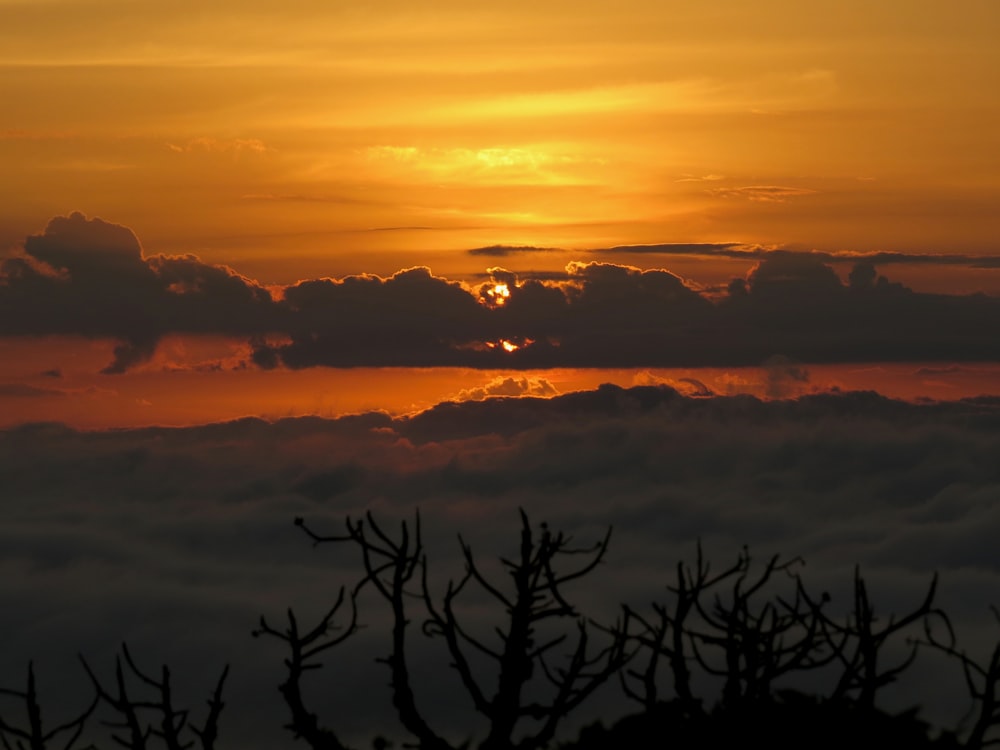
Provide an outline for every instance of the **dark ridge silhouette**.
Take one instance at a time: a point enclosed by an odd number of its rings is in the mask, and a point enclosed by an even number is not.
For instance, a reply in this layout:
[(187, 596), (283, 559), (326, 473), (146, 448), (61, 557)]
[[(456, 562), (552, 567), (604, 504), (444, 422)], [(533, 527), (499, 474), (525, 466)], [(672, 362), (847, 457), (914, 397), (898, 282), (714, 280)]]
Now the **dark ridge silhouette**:
[(560, 750), (607, 750), (611, 748), (628, 748), (638, 750), (667, 747), (683, 750), (701, 750), (709, 748), (765, 747), (771, 750), (800, 750), (805, 747), (820, 750), (842, 750), (848, 747), (956, 750), (964, 747), (951, 732), (932, 739), (928, 732), (929, 726), (917, 717), (915, 709), (894, 715), (876, 709), (866, 710), (851, 702), (836, 702), (789, 690), (777, 692), (771, 699), (736, 709), (718, 708), (703, 715), (693, 716), (677, 701), (658, 703), (646, 711), (624, 717), (607, 728), (598, 722), (584, 728), (575, 741), (560, 743)]

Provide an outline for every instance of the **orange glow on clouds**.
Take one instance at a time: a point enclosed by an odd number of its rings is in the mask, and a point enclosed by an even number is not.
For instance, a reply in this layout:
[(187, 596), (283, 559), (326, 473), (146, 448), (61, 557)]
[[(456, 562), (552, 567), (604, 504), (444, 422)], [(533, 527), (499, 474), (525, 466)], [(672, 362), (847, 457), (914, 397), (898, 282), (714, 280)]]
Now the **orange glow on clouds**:
[(238, 369), (239, 351), (223, 341), (180, 337), (168, 340), (156, 359), (134, 373), (110, 378), (96, 373), (109, 357), (111, 344), (77, 339), (0, 340), (0, 428), (28, 422), (60, 422), (87, 429), (149, 425), (192, 425), (255, 416), (267, 419), (311, 415), (330, 417), (367, 411), (386, 411), (395, 415), (417, 412), (447, 400), (480, 399), (492, 396), (552, 396), (613, 383), (623, 387), (665, 384), (689, 396), (747, 394), (762, 398), (787, 397), (832, 390), (876, 390), (888, 396), (907, 399), (934, 398), (945, 400), (998, 392), (1000, 366), (987, 364), (954, 364), (812, 365), (796, 369), (750, 367), (624, 370), (594, 369), (561, 369), (538, 371), (475, 370), (460, 368), (377, 368), (282, 370)]
[[(611, 261), (641, 268), (665, 268), (718, 297), (732, 278), (745, 276), (755, 261), (622, 251), (598, 257), (592, 250), (630, 245), (721, 243), (804, 251), (977, 255), (996, 260), (1000, 219), (1000, 99), (983, 93), (1000, 90), (1000, 2), (971, 0), (958, 11), (938, 0), (831, 0), (709, 4), (643, 1), (481, 4), (446, 0), (427, 5), (391, 0), (370, 6), (304, 0), (308, 12), (291, 14), (279, 3), (218, 0), (192, 14), (161, 3), (136, 3), (108, 24), (100, 0), (0, 2), (0, 161), (9, 190), (0, 219), (0, 260), (20, 254), (26, 236), (39, 232), (50, 218), (78, 210), (129, 227), (141, 239), (145, 256), (194, 254), (207, 263), (225, 264), (271, 288), (305, 279), (393, 273), (419, 264), (477, 291), (481, 304), (514, 313), (515, 282), (481, 275), (485, 263), (472, 249), (521, 248), (495, 264), (560, 277), (569, 262)], [(132, 379), (100, 380), (75, 365), (88, 360), (96, 373), (109, 359), (110, 342), (2, 343), (19, 354), (2, 360), (5, 419), (96, 419), (96, 403), (125, 421), (234, 414), (224, 382), (241, 394), (231, 402), (252, 413), (251, 393), (267, 414), (375, 407), (381, 400), (343, 395), (329, 405), (291, 395), (291, 382), (323, 394), (324, 375), (368, 394), (356, 374), (236, 372), (247, 353), (229, 342), (175, 338)], [(920, 291), (1000, 294), (1000, 269), (989, 261), (978, 266), (895, 265), (890, 276)], [(899, 393), (969, 393), (982, 386), (978, 370), (961, 368), (904, 388), (905, 372), (885, 379)], [(415, 386), (383, 397), (402, 410), (481, 384), (477, 375), (446, 388)], [(474, 346), (523, 357), (530, 342), (502, 329), (485, 333)], [(214, 395), (184, 398), (165, 379), (166, 370)], [(740, 373), (712, 389), (757, 388)]]
[(505, 283), (498, 283), (486, 291), (486, 295), (493, 306), (499, 307), (505, 304), (510, 296), (509, 286)]

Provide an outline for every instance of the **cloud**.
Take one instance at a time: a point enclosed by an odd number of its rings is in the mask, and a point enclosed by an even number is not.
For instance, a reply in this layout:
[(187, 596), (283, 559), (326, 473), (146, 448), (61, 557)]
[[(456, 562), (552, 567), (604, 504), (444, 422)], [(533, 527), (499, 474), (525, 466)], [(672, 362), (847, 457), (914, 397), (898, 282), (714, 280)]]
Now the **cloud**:
[(182, 144), (167, 143), (168, 149), (176, 153), (206, 152), (213, 153), (237, 153), (248, 152), (260, 154), (272, 150), (261, 139), (247, 138), (222, 139), (207, 137), (201, 137), (188, 140)]
[(739, 198), (757, 202), (781, 203), (793, 198), (815, 194), (817, 191), (805, 188), (785, 186), (767, 185), (748, 186), (725, 188), (713, 188), (709, 192), (714, 195), (724, 198)]
[(711, 182), (725, 179), (725, 175), (713, 174), (707, 174), (702, 176), (684, 175), (674, 180), (676, 182)]
[(557, 395), (558, 391), (546, 378), (537, 378), (502, 376), (498, 376), (482, 386), (461, 390), (456, 397), (457, 401), (476, 400), (481, 400), (492, 397), (519, 397), (523, 396), (546, 397)]
[(787, 398), (801, 393), (803, 386), (809, 383), (810, 377), (807, 369), (796, 363), (787, 357), (778, 355), (770, 358), (763, 363), (766, 385), (766, 395), (773, 398)]
[(799, 257), (836, 265), (867, 263), (874, 266), (893, 265), (928, 265), (957, 266), (987, 269), (1000, 267), (1000, 258), (993, 256), (972, 255), (957, 253), (910, 253), (879, 251), (873, 252), (855, 252), (851, 251), (827, 252), (814, 250), (806, 251), (793, 250), (777, 247), (767, 247), (734, 242), (730, 243), (665, 243), (642, 245), (628, 245), (594, 249), (590, 252), (603, 255), (631, 255), (704, 256), (729, 258), (735, 260), (758, 261), (776, 257)]
[[(4, 674), (21, 675), (32, 656), (49, 715), (71, 714), (88, 683), (77, 671), (76, 652), (107, 674), (123, 638), (143, 665), (168, 663), (177, 681), (177, 705), (200, 707), (224, 663), (233, 665), (222, 724), (224, 745), (259, 750), (287, 744), (276, 687), (282, 677), (281, 648), (248, 637), (262, 613), (277, 622), (291, 606), (304, 624), (325, 610), (339, 586), (357, 582), (361, 564), (352, 551), (335, 545), (312, 546), (291, 523), (301, 515), (322, 532), (336, 533), (345, 518), (371, 511), (392, 532), (419, 507), (432, 591), (441, 591), (464, 570), (456, 534), (460, 532), (483, 562), (511, 554), (517, 543), (517, 508), (586, 544), (614, 526), (608, 559), (571, 594), (588, 616), (608, 620), (622, 601), (643, 608), (662, 595), (677, 560), (691, 560), (698, 539), (715, 566), (729, 562), (745, 543), (759, 558), (802, 555), (807, 586), (831, 592), (836, 611), (848, 612), (852, 567), (860, 564), (879, 612), (889, 616), (918, 601), (934, 570), (941, 574), (940, 599), (969, 649), (988, 648), (997, 638), (988, 608), (1000, 586), (994, 540), (1000, 532), (995, 500), (1000, 488), (1000, 403), (996, 398), (916, 405), (865, 393), (816, 394), (769, 402), (748, 396), (686, 398), (668, 387), (603, 388), (559, 396), (445, 403), (408, 418), (375, 413), (335, 419), (244, 420), (200, 427), (84, 432), (49, 423), (0, 431), (0, 464), (8, 522), (0, 530), (0, 593), (5, 603)], [(363, 634), (329, 654), (328, 665), (306, 683), (324, 717), (361, 747), (377, 728), (396, 734), (387, 692), (385, 611), (374, 598), (360, 601)], [(410, 636), (418, 701), (457, 737), (475, 730), (439, 653), (413, 627)], [(965, 709), (962, 675), (925, 653), (929, 671), (892, 687), (893, 705), (921, 702), (936, 720), (954, 724)], [(571, 724), (630, 711), (610, 685)], [(476, 608), (472, 627), (486, 629), (503, 613)]]
[(467, 251), (468, 255), (475, 256), (498, 257), (508, 257), (513, 255), (547, 253), (555, 253), (566, 252), (557, 248), (552, 248), (528, 246), (494, 245), (490, 246), (474, 248)]
[(939, 367), (927, 366), (919, 367), (913, 373), (918, 376), (925, 376), (929, 375), (934, 376), (973, 373), (982, 372), (976, 368), (955, 365), (948, 365)]
[(225, 267), (205, 264), (193, 255), (145, 257), (138, 239), (128, 228), (78, 213), (52, 219), (43, 233), (26, 238), (23, 255), (6, 260), (0, 268), (0, 333), (10, 335), (74, 334), (94, 338), (118, 339), (114, 359), (103, 372), (121, 373), (151, 358), (161, 337), (168, 333), (214, 333), (249, 334), (279, 323), (270, 294), (259, 285)]
[[(847, 257), (764, 249), (727, 243), (611, 248), (611, 253), (716, 254), (756, 261), (745, 276), (733, 279), (722, 298), (712, 298), (665, 268), (641, 269), (619, 263), (570, 261), (563, 272), (515, 272), (498, 266), (489, 269), (484, 283), (472, 286), (437, 276), (427, 267), (408, 268), (386, 277), (367, 274), (301, 281), (272, 293), (231, 268), (206, 263), (193, 255), (146, 255), (130, 229), (76, 213), (53, 219), (44, 232), (26, 239), (23, 254), (6, 259), (0, 269), (0, 335), (75, 335), (116, 340), (115, 356), (103, 371), (120, 374), (150, 361), (166, 335), (222, 335), (247, 341), (247, 363), (256, 367), (457, 366), (490, 369), (532, 369), (554, 367), (673, 367), (757, 365), (778, 354), (802, 362), (905, 360), (996, 361), (1000, 326), (1000, 299), (983, 295), (919, 294), (879, 274), (872, 256), (850, 256), (854, 264), (845, 284), (833, 267)], [(543, 252), (543, 248), (504, 248), (496, 252)]]
[(717, 395), (712, 389), (699, 379), (691, 377), (672, 378), (655, 375), (647, 371), (642, 371), (635, 374), (633, 381), (635, 385), (646, 386), (652, 385), (659, 386), (667, 386), (688, 397), (709, 397)]
[(387, 278), (371, 275), (349, 276), (339, 280), (327, 279), (301, 282), (285, 289), (281, 305), (288, 314), (290, 343), (276, 347), (257, 347), (256, 358), (267, 358), (269, 350), (287, 367), (381, 365), (388, 366), (406, 363), (418, 366), (462, 364), (468, 356), (460, 347), (492, 339), (487, 310), (459, 284), (434, 275), (425, 266), (402, 270)]
[(647, 245), (627, 245), (593, 250), (592, 252), (604, 254), (635, 254), (680, 255), (721, 255), (740, 258), (747, 257), (759, 257), (752, 249), (739, 243), (660, 243)]
[(735, 279), (730, 285), (729, 296), (718, 305), (721, 314), (732, 326), (720, 332), (735, 359), (737, 350), (762, 352), (762, 348), (770, 345), (773, 354), (783, 354), (801, 362), (943, 360), (992, 360), (997, 356), (986, 338), (1000, 333), (1000, 320), (992, 311), (1000, 308), (1000, 299), (979, 295), (958, 296), (917, 293), (874, 272), (867, 262), (859, 263), (850, 275), (850, 286), (845, 286), (831, 267), (817, 258), (801, 255), (777, 254), (760, 261), (744, 279)]

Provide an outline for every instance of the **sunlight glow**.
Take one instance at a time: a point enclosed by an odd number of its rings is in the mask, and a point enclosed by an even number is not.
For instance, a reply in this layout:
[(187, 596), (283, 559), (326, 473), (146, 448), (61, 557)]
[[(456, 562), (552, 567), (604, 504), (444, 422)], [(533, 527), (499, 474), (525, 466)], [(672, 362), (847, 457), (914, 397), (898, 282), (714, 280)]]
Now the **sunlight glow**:
[(498, 341), (492, 342), (485, 342), (485, 346), (489, 349), (496, 349), (500, 348), (509, 353), (512, 353), (518, 350), (529, 346), (534, 343), (534, 339), (526, 339), (520, 340), (520, 343), (516, 343), (508, 339), (499, 339)]
[(493, 305), (498, 307), (504, 305), (510, 296), (510, 291), (508, 285), (505, 283), (498, 283), (491, 289), (487, 290), (486, 294), (488, 295), (490, 301)]

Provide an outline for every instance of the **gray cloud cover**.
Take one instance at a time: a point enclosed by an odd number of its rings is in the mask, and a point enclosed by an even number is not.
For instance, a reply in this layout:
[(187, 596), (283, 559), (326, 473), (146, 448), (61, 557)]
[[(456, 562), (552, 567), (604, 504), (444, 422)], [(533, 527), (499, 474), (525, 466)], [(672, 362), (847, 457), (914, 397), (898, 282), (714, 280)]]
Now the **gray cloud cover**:
[[(245, 338), (252, 346), (251, 362), (260, 367), (451, 366), (517, 369), (560, 367), (675, 367), (758, 364), (778, 355), (805, 362), (916, 360), (1000, 361), (1000, 297), (920, 294), (879, 275), (871, 259), (858, 259), (844, 284), (823, 255), (780, 252), (764, 253), (746, 277), (733, 279), (724, 298), (713, 300), (666, 269), (644, 270), (606, 262), (569, 262), (561, 277), (520, 275), (501, 268), (490, 269), (491, 279), (475, 290), (436, 275), (424, 267), (406, 269), (386, 278), (370, 275), (305, 280), (272, 293), (228, 267), (207, 264), (192, 255), (146, 257), (130, 229), (76, 213), (51, 220), (44, 233), (27, 238), (23, 254), (6, 259), (0, 267), (0, 336), (66, 334), (117, 340), (115, 356), (104, 372), (121, 373), (151, 358), (164, 334), (213, 334)], [(487, 293), (496, 283), (506, 283), (509, 295), (500, 306)], [(746, 252), (726, 245), (703, 246), (719, 253)]]
[[(586, 544), (614, 525), (608, 561), (574, 593), (587, 615), (609, 617), (620, 601), (643, 607), (661, 596), (675, 561), (691, 558), (700, 538), (711, 560), (722, 566), (746, 543), (756, 555), (804, 556), (806, 584), (832, 592), (835, 606), (848, 610), (851, 570), (861, 564), (880, 613), (899, 612), (918, 601), (934, 570), (941, 573), (941, 603), (953, 616), (965, 644), (979, 652), (998, 637), (987, 604), (996, 603), (1000, 574), (994, 543), (1000, 531), (1000, 401), (992, 398), (915, 405), (864, 392), (816, 395), (769, 403), (747, 396), (687, 398), (666, 387), (604, 388), (548, 399), (522, 398), (445, 403), (407, 419), (375, 413), (337, 419), (244, 420), (200, 427), (81, 432), (54, 424), (32, 424), (0, 432), (5, 522), (0, 529), (0, 587), (5, 605), (2, 671), (15, 686), (33, 656), (49, 717), (76, 711), (86, 681), (75, 665), (78, 651), (107, 676), (120, 640), (126, 639), (147, 669), (168, 661), (178, 681), (178, 700), (198, 712), (224, 662), (233, 669), (222, 726), (223, 746), (255, 750), (289, 745), (280, 728), (285, 719), (276, 688), (281, 676), (281, 648), (248, 635), (262, 613), (278, 623), (289, 605), (306, 621), (319, 614), (342, 585), (357, 581), (360, 564), (348, 550), (311, 546), (291, 521), (301, 515), (321, 531), (335, 532), (345, 517), (370, 510), (391, 527), (421, 510), (434, 590), (462, 571), (456, 534), (460, 532), (484, 558), (510, 553), (517, 537), (517, 507)], [(331, 651), (328, 667), (307, 684), (324, 719), (354, 738), (391, 730), (385, 668), (373, 659), (386, 653), (384, 620), (375, 600), (364, 600), (361, 619), (368, 626), (351, 646)], [(961, 674), (931, 657), (895, 690), (899, 704), (926, 703), (937, 721), (954, 724), (963, 713)], [(431, 713), (460, 733), (472, 730), (433, 645), (415, 645), (419, 698)], [(610, 685), (579, 720), (627, 710)]]

